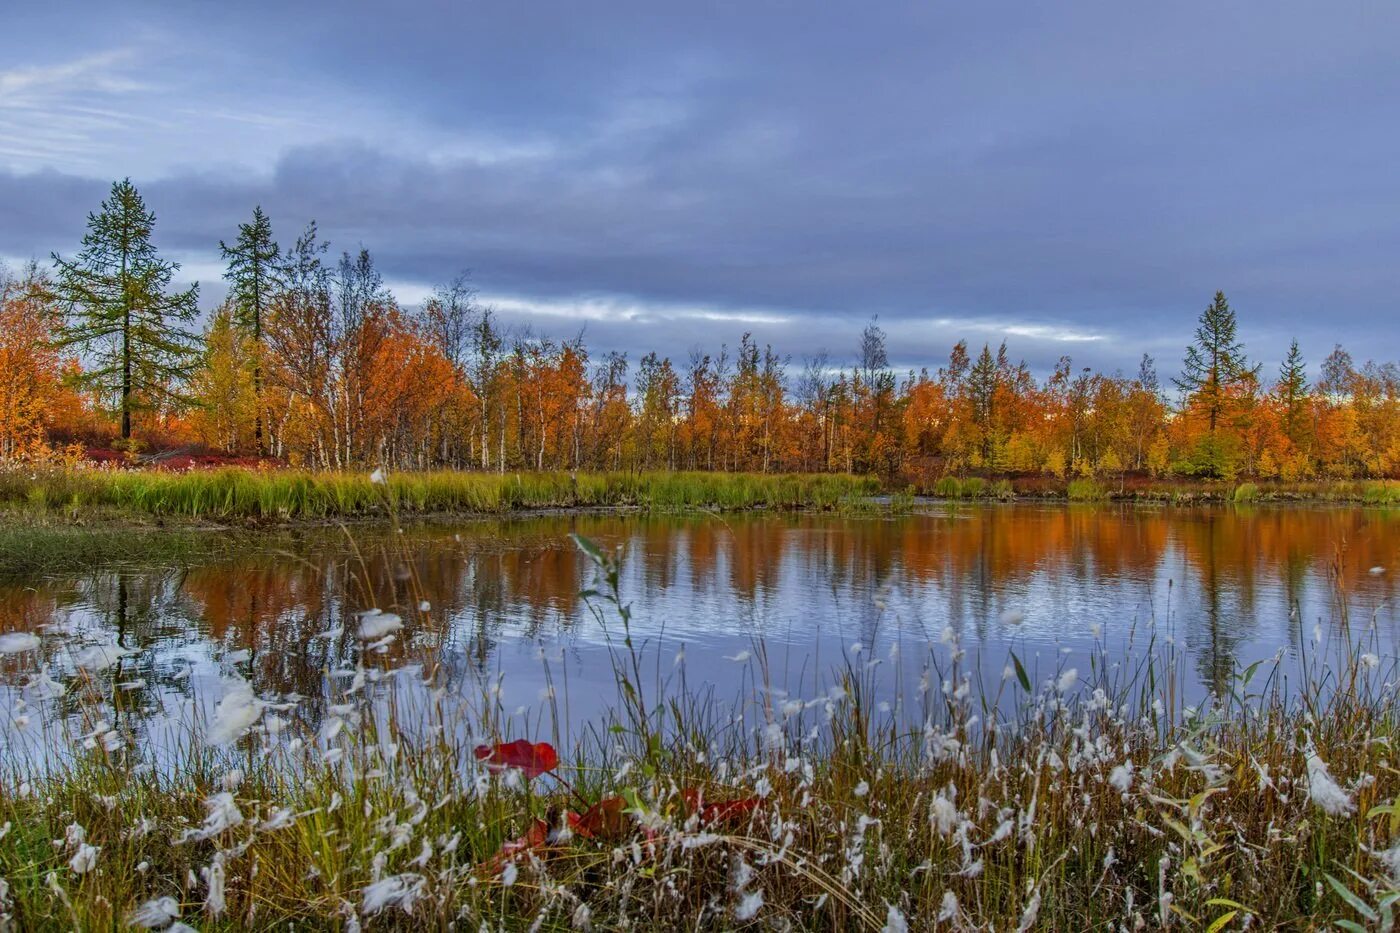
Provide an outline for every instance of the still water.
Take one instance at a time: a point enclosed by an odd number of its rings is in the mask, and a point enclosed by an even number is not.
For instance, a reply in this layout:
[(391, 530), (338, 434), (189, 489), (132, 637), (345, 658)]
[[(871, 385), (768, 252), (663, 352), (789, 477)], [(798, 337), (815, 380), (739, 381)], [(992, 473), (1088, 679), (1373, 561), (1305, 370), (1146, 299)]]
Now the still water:
[[(106, 672), (131, 719), (182, 723), (205, 716), (233, 676), (245, 678), (262, 698), (300, 696), (310, 717), (358, 663), (405, 677), (446, 703), (489, 697), (501, 714), (538, 724), (542, 709), (562, 742), (618, 701), (607, 640), (620, 637), (614, 606), (579, 595), (594, 579), (594, 567), (569, 537), (576, 533), (621, 556), (621, 589), (650, 688), (707, 690), (721, 703), (766, 687), (797, 697), (816, 695), (841, 668), (869, 674), (887, 704), (915, 689), (931, 646), (954, 635), (982, 682), (998, 683), (1013, 651), (1037, 681), (1074, 666), (1087, 671), (1090, 654), (1127, 662), (1153, 638), (1185, 653), (1185, 689), (1203, 696), (1241, 666), (1281, 652), (1286, 669), (1349, 619), (1388, 665), (1395, 657), (1400, 513), (1337, 507), (1173, 508), (1017, 504), (927, 509), (912, 515), (560, 515), (409, 527), (396, 535), (383, 528), (308, 531), (272, 550), (182, 570), (128, 565), (83, 575), (0, 580), (0, 631), (40, 634), (39, 650), (0, 657), (0, 742), (18, 747), (32, 741), (33, 677), (42, 665), (58, 681), (79, 679), (76, 657), (85, 647), (114, 644), (129, 652)], [(355, 637), (356, 613), (371, 607), (401, 615), (406, 627), (380, 651), (365, 652)], [(68, 711), (70, 730), (83, 728), (76, 705)]]

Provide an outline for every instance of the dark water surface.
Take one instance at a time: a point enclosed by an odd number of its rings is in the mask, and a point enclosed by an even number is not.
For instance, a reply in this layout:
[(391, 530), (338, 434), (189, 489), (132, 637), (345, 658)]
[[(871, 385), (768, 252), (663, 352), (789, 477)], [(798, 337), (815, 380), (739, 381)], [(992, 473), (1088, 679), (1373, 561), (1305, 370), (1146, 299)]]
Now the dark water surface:
[[(1336, 633), (1346, 615), (1386, 665), (1395, 657), (1400, 513), (1341, 507), (1172, 508), (1019, 504), (932, 509), (915, 515), (566, 515), (413, 527), (395, 535), (380, 527), (308, 532), (287, 551), (253, 553), (184, 571), (152, 568), (0, 581), (0, 632), (36, 632), (41, 648), (0, 657), (0, 741), (20, 748), (41, 732), (33, 676), (42, 664), (57, 683), (76, 684), (81, 650), (112, 643), (131, 653), (97, 676), (119, 685), (120, 715), (145, 723), (186, 723), (203, 718), (234, 676), (246, 678), (260, 697), (305, 696), (302, 715), (315, 717), (360, 660), (448, 703), (479, 703), (485, 689), (507, 717), (557, 711), (561, 737), (618, 701), (606, 639), (618, 635), (614, 608), (594, 599), (605, 621), (600, 624), (579, 594), (593, 579), (592, 565), (568, 537), (574, 532), (621, 554), (621, 585), (649, 681), (712, 691), (721, 703), (766, 682), (796, 698), (819, 696), (842, 666), (870, 674), (886, 704), (915, 691), (931, 645), (954, 635), (985, 683), (999, 683), (1011, 650), (1039, 680), (1072, 666), (1086, 672), (1091, 651), (1128, 661), (1152, 639), (1184, 651), (1186, 690), (1200, 694), (1220, 686), (1237, 667), (1282, 651), (1286, 668)], [(399, 613), (406, 626), (383, 651), (362, 651), (355, 613), (369, 607)], [(76, 704), (65, 710), (69, 732), (87, 726)]]

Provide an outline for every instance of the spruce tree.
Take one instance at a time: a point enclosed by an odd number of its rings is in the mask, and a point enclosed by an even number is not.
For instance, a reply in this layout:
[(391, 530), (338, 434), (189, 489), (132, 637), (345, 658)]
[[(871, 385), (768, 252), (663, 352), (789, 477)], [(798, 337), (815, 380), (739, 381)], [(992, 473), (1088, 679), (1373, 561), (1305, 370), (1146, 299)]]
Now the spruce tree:
[(1289, 353), (1281, 366), (1275, 393), (1283, 409), (1283, 423), (1285, 435), (1296, 445), (1300, 445), (1304, 423), (1304, 406), (1309, 389), (1306, 373), (1306, 367), (1297, 340), (1291, 342)]
[(67, 319), (56, 335), (55, 345), (60, 348), (77, 347), (85, 353), (88, 365), (76, 379), (80, 385), (117, 399), (123, 442), (131, 441), (133, 411), (186, 401), (178, 388), (197, 364), (196, 335), (189, 330), (197, 314), (198, 283), (181, 292), (166, 292), (179, 264), (161, 259), (150, 239), (155, 219), (129, 178), (116, 183), (96, 214), (90, 214), (80, 253), (71, 261), (52, 254), (56, 272), (54, 292)]
[(254, 439), (259, 456), (265, 453), (263, 422), (262, 357), (264, 348), (263, 329), (272, 298), (282, 284), (279, 245), (273, 240), (270, 220), (258, 205), (251, 222), (239, 225), (238, 237), (232, 247), (220, 240), (221, 252), (228, 265), (224, 278), (230, 282), (230, 295), (233, 306), (233, 322), (251, 342), (253, 353), (253, 391), (256, 409), (254, 428)]
[(1187, 348), (1181, 377), (1175, 380), (1175, 384), (1188, 398), (1188, 403), (1199, 405), (1207, 415), (1210, 438), (1214, 438), (1220, 420), (1236, 391), (1243, 387), (1257, 375), (1259, 366), (1249, 367), (1242, 343), (1237, 338), (1237, 324), (1235, 315), (1222, 291), (1217, 291), (1213, 301), (1201, 315), (1195, 334), (1195, 343)]

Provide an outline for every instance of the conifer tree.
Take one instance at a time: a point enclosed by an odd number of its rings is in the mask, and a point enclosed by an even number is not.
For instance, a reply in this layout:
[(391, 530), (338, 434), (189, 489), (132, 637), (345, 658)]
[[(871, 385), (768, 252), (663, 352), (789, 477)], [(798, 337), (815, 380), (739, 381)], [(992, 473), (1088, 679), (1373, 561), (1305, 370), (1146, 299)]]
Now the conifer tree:
[(155, 219), (129, 178), (116, 183), (96, 214), (90, 214), (80, 253), (71, 261), (52, 254), (56, 272), (54, 293), (67, 318), (55, 337), (56, 348), (78, 347), (86, 354), (88, 365), (75, 378), (79, 384), (117, 401), (123, 443), (131, 440), (133, 411), (185, 401), (179, 387), (198, 363), (197, 336), (189, 330), (197, 314), (198, 283), (180, 292), (166, 292), (179, 264), (161, 259), (150, 239)]
[(1297, 340), (1293, 339), (1289, 352), (1281, 367), (1275, 394), (1283, 409), (1282, 414), (1284, 433), (1295, 445), (1301, 444), (1305, 413), (1304, 407), (1309, 389), (1306, 373), (1306, 367)]
[(263, 423), (262, 359), (264, 348), (263, 330), (273, 298), (282, 284), (279, 246), (273, 239), (270, 221), (260, 206), (256, 206), (250, 223), (240, 224), (237, 239), (232, 247), (220, 241), (221, 252), (228, 265), (224, 278), (229, 281), (234, 323), (252, 343), (252, 383), (256, 409), (254, 428), (254, 440), (259, 455), (266, 454)]
[(1250, 367), (1242, 344), (1237, 337), (1237, 323), (1235, 315), (1222, 291), (1217, 291), (1212, 304), (1202, 312), (1195, 334), (1195, 343), (1187, 347), (1182, 376), (1174, 381), (1177, 387), (1188, 396), (1188, 402), (1199, 406), (1207, 416), (1210, 437), (1214, 438), (1219, 423), (1235, 394), (1257, 376), (1258, 366)]

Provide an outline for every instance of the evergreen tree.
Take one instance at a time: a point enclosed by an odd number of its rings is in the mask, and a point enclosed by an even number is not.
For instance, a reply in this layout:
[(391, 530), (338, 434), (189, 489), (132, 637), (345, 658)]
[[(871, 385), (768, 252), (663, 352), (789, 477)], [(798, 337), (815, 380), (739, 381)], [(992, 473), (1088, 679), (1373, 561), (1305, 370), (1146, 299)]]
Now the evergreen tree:
[(1281, 366), (1275, 394), (1283, 409), (1282, 414), (1284, 433), (1295, 445), (1301, 446), (1305, 417), (1304, 407), (1309, 389), (1306, 373), (1306, 367), (1297, 340), (1291, 342), (1289, 353)]
[(273, 297), (282, 284), (279, 246), (273, 239), (270, 221), (258, 205), (250, 223), (239, 224), (238, 238), (232, 247), (220, 241), (221, 252), (228, 265), (224, 278), (229, 281), (234, 323), (251, 342), (253, 361), (252, 382), (256, 411), (254, 427), (254, 440), (259, 455), (265, 454), (263, 422), (262, 359), (264, 348), (263, 329)]
[(1174, 381), (1178, 388), (1187, 395), (1189, 403), (1199, 406), (1207, 415), (1210, 437), (1214, 438), (1219, 422), (1237, 393), (1251, 383), (1257, 375), (1259, 366), (1249, 367), (1242, 343), (1237, 340), (1237, 320), (1222, 291), (1217, 291), (1212, 304), (1201, 314), (1195, 334), (1195, 343), (1187, 348), (1182, 376)]
[(181, 292), (166, 293), (178, 264), (160, 259), (150, 239), (155, 219), (128, 178), (115, 184), (97, 214), (90, 214), (80, 253), (71, 261), (52, 254), (56, 272), (54, 292), (67, 317), (54, 342), (59, 348), (78, 347), (87, 354), (89, 366), (76, 377), (79, 384), (117, 399), (123, 441), (130, 441), (132, 411), (185, 401), (178, 387), (197, 364), (196, 337), (189, 329), (197, 314), (197, 284)]

